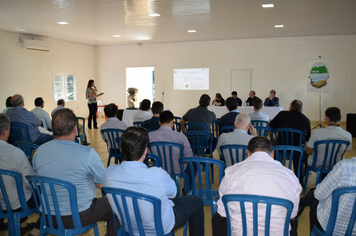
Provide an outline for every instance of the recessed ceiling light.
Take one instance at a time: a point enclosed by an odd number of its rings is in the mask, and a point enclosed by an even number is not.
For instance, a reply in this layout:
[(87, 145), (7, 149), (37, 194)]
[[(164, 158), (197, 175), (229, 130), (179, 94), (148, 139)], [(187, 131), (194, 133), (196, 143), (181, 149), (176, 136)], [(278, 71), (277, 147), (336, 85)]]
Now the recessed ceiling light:
[(262, 4), (262, 7), (265, 8), (273, 8), (274, 6), (274, 4)]
[(280, 28), (284, 27), (284, 25), (275, 25), (276, 28)]
[(26, 30), (19, 28), (15, 28), (15, 30), (21, 31), (25, 32)]
[(198, 32), (195, 30), (187, 30), (187, 32), (192, 33)]
[(57, 22), (57, 24), (64, 25), (66, 25), (70, 23), (63, 21), (59, 21), (61, 22)]
[(113, 35), (113, 37), (117, 37), (115, 38), (120, 37), (121, 37), (121, 35)]
[(152, 13), (150, 14), (149, 15), (149, 16), (153, 17), (162, 16), (160, 14), (156, 13)]

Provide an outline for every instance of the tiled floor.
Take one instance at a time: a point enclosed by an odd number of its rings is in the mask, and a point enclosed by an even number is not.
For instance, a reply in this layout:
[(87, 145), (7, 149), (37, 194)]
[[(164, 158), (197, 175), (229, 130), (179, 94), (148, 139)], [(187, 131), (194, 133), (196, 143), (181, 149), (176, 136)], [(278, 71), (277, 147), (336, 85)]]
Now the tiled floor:
[[(100, 157), (106, 167), (107, 164), (108, 155), (105, 142), (101, 138), (99, 130), (92, 129), (90, 130), (86, 129), (86, 133), (91, 147), (95, 148)], [(298, 233), (299, 236), (304, 236), (309, 235), (309, 208), (307, 207), (299, 218)], [(212, 236), (211, 220), (212, 216), (211, 215), (210, 207), (205, 205), (204, 209), (205, 213), (205, 236)], [(355, 149), (356, 138), (353, 138), (353, 146), (351, 151), (346, 152), (344, 158), (351, 158), (356, 156), (356, 147)], [(313, 172), (308, 181), (307, 192), (315, 183), (315, 175)], [(100, 235), (105, 235), (106, 229), (103, 222), (98, 222), (99, 230)], [(37, 215), (32, 215), (27, 221), (32, 222), (37, 220)], [(176, 236), (181, 236), (184, 230), (180, 229), (174, 232)], [(93, 231), (91, 230), (81, 235), (89, 236), (94, 235)], [(1, 231), (0, 236), (4, 236), (7, 235), (7, 231)], [(216, 151), (213, 158), (218, 159), (218, 155)], [(99, 120), (99, 124), (105, 121), (103, 119)], [(101, 192), (98, 191), (98, 197), (101, 197)], [(340, 126), (345, 129), (345, 124)], [(311, 124), (313, 128), (317, 124)], [(217, 174), (214, 176), (218, 176)]]

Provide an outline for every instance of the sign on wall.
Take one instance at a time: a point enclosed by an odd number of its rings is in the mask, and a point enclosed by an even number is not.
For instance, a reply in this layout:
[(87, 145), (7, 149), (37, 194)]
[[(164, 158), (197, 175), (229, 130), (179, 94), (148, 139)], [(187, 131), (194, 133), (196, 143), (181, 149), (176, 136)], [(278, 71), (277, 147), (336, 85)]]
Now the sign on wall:
[(308, 61), (308, 80), (307, 91), (310, 92), (326, 92), (324, 93), (330, 92), (330, 75), (331, 59), (327, 59), (323, 60), (319, 59), (321, 60), (314, 60)]

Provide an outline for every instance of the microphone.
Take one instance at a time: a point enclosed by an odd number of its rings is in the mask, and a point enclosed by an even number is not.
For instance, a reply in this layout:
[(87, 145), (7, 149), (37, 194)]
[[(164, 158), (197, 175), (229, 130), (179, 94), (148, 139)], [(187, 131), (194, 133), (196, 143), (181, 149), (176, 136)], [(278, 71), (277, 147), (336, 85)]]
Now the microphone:
[(97, 89), (95, 85), (94, 86), (95, 91), (97, 91)]

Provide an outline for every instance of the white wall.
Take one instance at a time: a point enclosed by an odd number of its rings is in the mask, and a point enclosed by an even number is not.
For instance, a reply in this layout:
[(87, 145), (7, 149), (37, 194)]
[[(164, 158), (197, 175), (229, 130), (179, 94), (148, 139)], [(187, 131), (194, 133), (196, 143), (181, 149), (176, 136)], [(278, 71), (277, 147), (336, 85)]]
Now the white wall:
[(88, 80), (96, 77), (96, 47), (48, 39), (52, 46), (50, 52), (41, 52), (26, 50), (21, 48), (21, 43), (19, 43), (19, 34), (0, 31), (0, 113), (5, 107), (5, 101), (7, 97), (18, 93), (24, 96), (25, 102), (25, 108), (31, 111), (34, 107), (34, 99), (37, 97), (43, 97), (45, 104), (44, 109), (50, 113), (57, 105), (54, 100), (53, 91), (53, 73), (72, 73), (76, 74), (77, 84), (77, 101), (67, 102), (66, 106), (74, 111), (77, 116), (81, 116), (88, 117), (88, 112), (87, 101), (85, 97), (85, 93)]
[[(208, 93), (212, 98), (218, 91), (226, 98), (230, 93), (230, 76), (231, 70), (242, 69), (253, 69), (253, 80), (252, 87), (263, 101), (268, 96), (271, 89), (275, 89), (283, 107), (287, 110), (291, 101), (296, 98), (300, 99), (304, 104), (304, 113), (312, 120), (316, 122), (319, 118), (319, 93), (306, 93), (308, 73), (308, 60), (332, 58), (332, 66), (330, 71), (331, 79), (331, 93), (322, 94), (322, 113), (328, 106), (338, 106), (342, 112), (342, 120), (346, 120), (346, 113), (355, 112), (356, 93), (354, 93), (356, 86), (356, 35), (334, 36), (285, 38), (255, 39), (220, 41), (159, 44), (152, 44), (113, 46), (107, 46), (97, 47), (97, 75), (101, 89), (107, 93), (102, 97), (103, 103), (115, 102), (121, 108), (125, 107), (126, 94), (125, 87), (125, 67), (155, 66), (156, 100), (161, 101), (161, 91), (165, 91), (164, 103), (166, 108), (170, 108), (176, 116), (182, 116), (189, 108), (197, 106), (199, 98), (202, 93)], [(173, 69), (180, 68), (210, 68), (210, 91), (173, 91)], [(240, 91), (236, 88), (242, 101), (247, 99), (249, 91)]]

